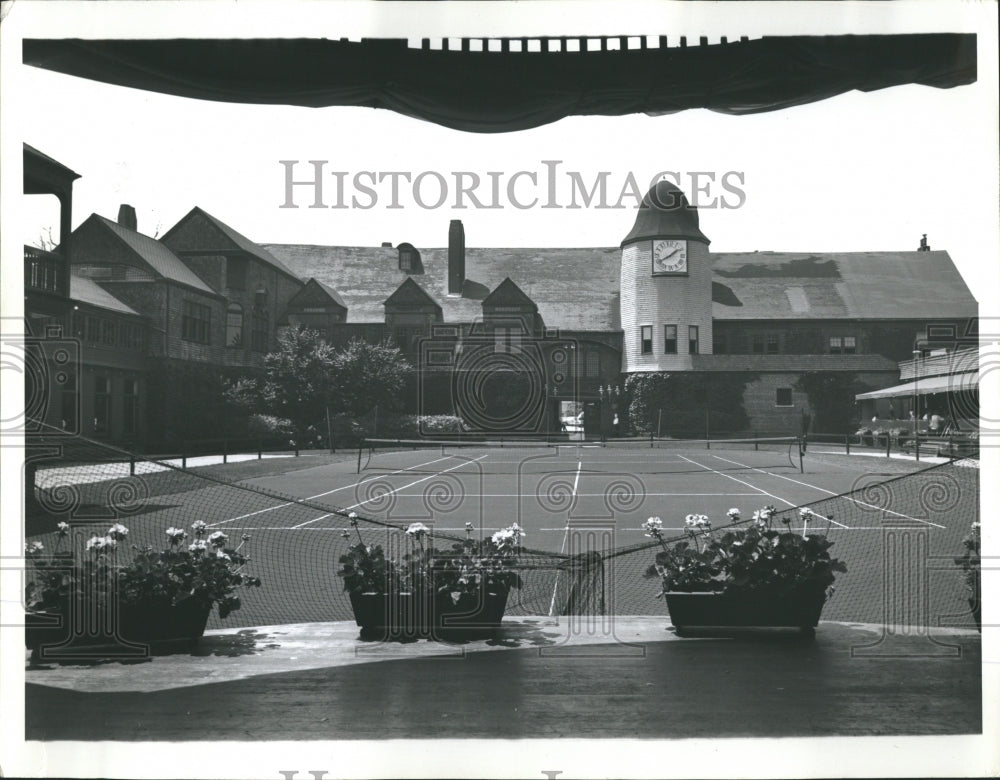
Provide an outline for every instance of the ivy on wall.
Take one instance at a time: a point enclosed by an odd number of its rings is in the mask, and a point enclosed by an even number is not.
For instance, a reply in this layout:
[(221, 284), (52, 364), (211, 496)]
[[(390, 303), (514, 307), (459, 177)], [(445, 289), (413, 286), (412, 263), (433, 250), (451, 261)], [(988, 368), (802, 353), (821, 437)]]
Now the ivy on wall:
[(721, 372), (709, 374), (651, 372), (630, 375), (626, 380), (625, 387), (629, 425), (632, 433), (642, 435), (653, 433), (679, 437), (699, 437), (743, 432), (748, 429), (749, 420), (742, 400), (747, 386), (759, 377), (755, 372)]
[(873, 389), (860, 380), (856, 374), (851, 372), (806, 372), (796, 381), (795, 388), (806, 393), (812, 414), (811, 431), (818, 433), (850, 433), (856, 428), (855, 395)]

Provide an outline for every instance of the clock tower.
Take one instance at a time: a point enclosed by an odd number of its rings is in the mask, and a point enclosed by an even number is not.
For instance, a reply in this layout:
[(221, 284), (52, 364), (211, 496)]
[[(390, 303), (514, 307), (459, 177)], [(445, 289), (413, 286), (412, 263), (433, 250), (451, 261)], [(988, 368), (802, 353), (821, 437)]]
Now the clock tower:
[(624, 333), (623, 373), (689, 370), (695, 367), (693, 355), (710, 353), (712, 344), (712, 276), (708, 246), (710, 242), (699, 229), (697, 210), (689, 204), (682, 191), (670, 182), (661, 179), (644, 197), (632, 229), (622, 242), (621, 279), (621, 322)]

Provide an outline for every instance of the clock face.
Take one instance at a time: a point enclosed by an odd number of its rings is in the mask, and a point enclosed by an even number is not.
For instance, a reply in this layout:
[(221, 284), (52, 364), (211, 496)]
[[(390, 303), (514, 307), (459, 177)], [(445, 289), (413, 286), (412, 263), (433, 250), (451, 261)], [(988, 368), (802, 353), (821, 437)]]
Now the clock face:
[(652, 270), (653, 274), (687, 273), (687, 241), (672, 239), (653, 240), (652, 263)]

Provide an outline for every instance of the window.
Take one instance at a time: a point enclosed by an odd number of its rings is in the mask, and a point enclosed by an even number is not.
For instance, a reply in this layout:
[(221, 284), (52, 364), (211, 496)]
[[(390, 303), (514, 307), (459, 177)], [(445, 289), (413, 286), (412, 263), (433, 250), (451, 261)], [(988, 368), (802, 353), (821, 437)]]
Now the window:
[(269, 346), (268, 312), (260, 308), (254, 310), (252, 318), (251, 348), (256, 351), (263, 352), (268, 352)]
[(403, 248), (399, 248), (399, 269), (406, 272), (412, 271), (413, 254), (411, 250)]
[(184, 301), (182, 320), (182, 340), (205, 344), (210, 344), (210, 317), (211, 311), (209, 307), (189, 301)]
[(699, 330), (698, 326), (691, 325), (689, 328), (689, 354), (697, 354), (699, 350), (698, 345)]
[(829, 352), (832, 354), (856, 354), (856, 337), (852, 336), (845, 336), (843, 337), (830, 337), (829, 342)]
[(85, 319), (85, 337), (87, 341), (96, 343), (100, 341), (100, 325), (101, 321), (98, 317), (87, 316)]
[(110, 379), (104, 376), (95, 376), (94, 412), (94, 433), (100, 435), (106, 435), (110, 433), (111, 391)]
[(520, 328), (496, 326), (494, 330), (495, 352), (516, 354), (520, 352), (520, 347), (521, 333)]
[(792, 398), (792, 389), (789, 387), (780, 387), (776, 389), (775, 405), (779, 407), (790, 407), (793, 405)]
[(138, 391), (138, 381), (133, 379), (126, 379), (123, 383), (123, 434), (129, 436), (135, 436), (138, 432), (138, 418), (139, 414)]
[(641, 354), (651, 354), (653, 349), (652, 342), (652, 326), (648, 325), (643, 325), (641, 328), (640, 338), (641, 342)]
[(415, 351), (421, 338), (424, 332), (424, 328), (420, 326), (397, 326), (393, 328), (394, 338), (397, 345), (402, 351)]
[(229, 289), (236, 290), (246, 290), (247, 259), (242, 257), (228, 257), (226, 260), (226, 285)]
[(242, 336), (243, 330), (243, 309), (241, 305), (237, 303), (230, 303), (227, 309), (227, 323), (226, 346), (231, 347), (243, 347), (243, 342)]
[(599, 353), (596, 351), (588, 351), (586, 355), (585, 366), (586, 377), (591, 378), (595, 378), (599, 376), (600, 370), (600, 364)]
[(116, 323), (109, 320), (102, 320), (101, 326), (102, 334), (102, 343), (107, 346), (115, 346), (116, 340)]
[(664, 354), (677, 354), (677, 325), (664, 325)]
[(765, 349), (765, 340), (763, 334), (754, 334), (751, 341), (752, 345), (751, 350), (753, 354), (763, 354)]
[(779, 336), (776, 334), (768, 334), (766, 337), (766, 350), (767, 354), (778, 354), (780, 350)]

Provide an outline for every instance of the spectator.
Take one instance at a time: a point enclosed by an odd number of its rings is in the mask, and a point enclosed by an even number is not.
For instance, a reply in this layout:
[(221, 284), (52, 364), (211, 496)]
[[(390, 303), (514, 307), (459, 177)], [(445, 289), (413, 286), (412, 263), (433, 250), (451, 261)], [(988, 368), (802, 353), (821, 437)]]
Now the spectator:
[(939, 436), (942, 430), (942, 417), (935, 413), (930, 416), (929, 428), (931, 436)]

